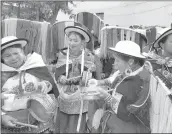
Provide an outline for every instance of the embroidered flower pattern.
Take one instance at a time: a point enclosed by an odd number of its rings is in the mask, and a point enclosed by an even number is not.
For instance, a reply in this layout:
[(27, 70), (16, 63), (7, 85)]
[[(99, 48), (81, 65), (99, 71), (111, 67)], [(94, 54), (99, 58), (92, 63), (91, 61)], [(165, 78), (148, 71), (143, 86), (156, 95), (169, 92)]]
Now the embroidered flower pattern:
[(168, 67), (172, 67), (172, 59), (171, 59), (168, 57), (164, 58), (152, 52), (151, 52), (148, 54), (150, 58), (155, 59), (157, 64), (164, 65), (166, 65)]
[(166, 78), (172, 82), (172, 74), (169, 70), (170, 67), (171, 69), (172, 65), (172, 59), (169, 57), (164, 58), (152, 52), (150, 52), (149, 55), (149, 57), (155, 60), (156, 62), (156, 64), (158, 64), (162, 66), (162, 68), (157, 70), (162, 73), (162, 75), (166, 77)]
[(10, 92), (10, 93), (18, 95), (20, 94), (19, 86), (18, 85), (14, 87), (13, 87), (11, 91)]
[(165, 70), (163, 70), (162, 73), (164, 76), (172, 82), (172, 74), (169, 72)]
[(27, 92), (32, 92), (36, 90), (36, 89), (33, 82), (28, 82), (30, 83), (26, 83), (24, 90)]

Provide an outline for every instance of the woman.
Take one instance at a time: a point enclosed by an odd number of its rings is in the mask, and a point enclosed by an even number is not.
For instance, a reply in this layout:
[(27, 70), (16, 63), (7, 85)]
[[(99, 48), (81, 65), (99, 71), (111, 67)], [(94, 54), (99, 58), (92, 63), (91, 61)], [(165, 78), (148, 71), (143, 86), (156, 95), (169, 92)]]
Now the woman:
[[(114, 65), (114, 69), (119, 70), (115, 74), (117, 73), (118, 75), (116, 78), (112, 83), (109, 78), (102, 81), (102, 80), (97, 81), (97, 90), (99, 93), (97, 96), (102, 100), (103, 100), (105, 104), (95, 112), (93, 118), (91, 131), (95, 132), (108, 133), (140, 133), (149, 132), (149, 111), (148, 106), (149, 108), (148, 101), (149, 91), (148, 84), (149, 80), (145, 81), (146, 80), (143, 76), (143, 73), (146, 73), (143, 66), (145, 58), (141, 53), (139, 45), (131, 41), (119, 41), (114, 48), (109, 48), (112, 53), (115, 60)], [(89, 83), (96, 81), (94, 80), (90, 80)], [(110, 86), (110, 91), (108, 90)], [(112, 94), (109, 93), (112, 91)], [(108, 86), (108, 88), (105, 87)]]
[[(78, 26), (70, 26), (65, 28), (65, 32), (67, 36), (68, 42), (68, 47), (67, 52), (63, 52), (59, 53), (59, 56), (56, 68), (57, 68), (56, 71), (55, 75), (59, 91), (60, 91), (60, 95), (58, 99), (59, 105), (59, 112), (57, 120), (57, 125), (59, 126), (61, 134), (62, 133), (67, 133), (86, 132), (86, 116), (88, 108), (88, 101), (82, 101), (80, 92), (81, 93), (87, 82), (91, 77), (92, 79), (92, 72), (96, 71), (96, 66), (98, 62), (98, 58), (97, 60), (94, 55), (86, 48), (86, 43), (88, 43), (91, 39), (86, 29), (84, 29)], [(82, 115), (82, 120), (81, 118)]]
[(148, 61), (149, 59), (152, 64), (154, 73), (162, 79), (171, 90), (172, 86), (172, 29), (169, 29), (161, 35), (159, 37), (154, 43), (153, 46), (153, 51), (149, 52), (147, 56), (148, 56)]
[[(28, 110), (32, 110), (36, 103), (28, 104), (29, 100), (40, 100), (45, 102), (49, 100), (53, 108), (50, 110), (55, 109), (54, 102), (55, 104), (55, 99), (53, 95), (50, 97), (47, 93), (54, 91), (58, 97), (58, 91), (52, 78), (40, 55), (36, 53), (28, 54), (27, 57), (24, 53), (24, 48), (28, 42), (26, 39), (19, 39), (14, 36), (9, 36), (2, 38), (1, 51), (2, 72), (1, 70), (2, 78), (2, 86), (1, 91), (3, 95), (7, 96), (8, 99), (4, 99), (4, 104), (2, 107), (3, 115), (1, 116), (2, 120), (2, 132), (29, 132), (31, 128), (24, 125), (17, 125), (17, 122), (29, 124), (28, 120), (32, 120), (32, 124), (39, 125), (38, 129), (32, 129), (32, 132), (36, 132), (45, 131), (49, 129), (53, 122), (44, 122), (44, 124), (36, 118), (40, 115), (33, 115), (33, 110), (31, 114)], [(35, 109), (34, 107), (34, 112), (39, 111), (39, 103)], [(41, 97), (46, 99), (44, 101)], [(9, 123), (9, 119), (12, 120)], [(49, 99), (52, 98), (53, 100)]]

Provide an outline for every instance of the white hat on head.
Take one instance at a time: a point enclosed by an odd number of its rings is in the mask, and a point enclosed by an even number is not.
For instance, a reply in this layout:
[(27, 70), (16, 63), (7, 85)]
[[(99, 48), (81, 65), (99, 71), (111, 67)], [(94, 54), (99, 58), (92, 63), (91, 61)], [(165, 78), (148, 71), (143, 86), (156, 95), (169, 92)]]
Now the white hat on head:
[(147, 58), (141, 54), (140, 46), (134, 42), (126, 40), (124, 41), (119, 41), (116, 45), (115, 47), (109, 47), (110, 50), (120, 53), (131, 56), (144, 59), (145, 58)]
[(16, 44), (21, 44), (22, 48), (23, 47), (28, 43), (28, 40), (22, 38), (18, 38), (15, 36), (7, 36), (1, 39), (1, 50), (2, 50), (8, 47), (12, 46)]
[(76, 32), (82, 35), (84, 36), (82, 37), (84, 37), (86, 42), (88, 43), (89, 42), (91, 38), (87, 31), (81, 27), (77, 26), (69, 26), (64, 29), (64, 30), (67, 35), (71, 32)]

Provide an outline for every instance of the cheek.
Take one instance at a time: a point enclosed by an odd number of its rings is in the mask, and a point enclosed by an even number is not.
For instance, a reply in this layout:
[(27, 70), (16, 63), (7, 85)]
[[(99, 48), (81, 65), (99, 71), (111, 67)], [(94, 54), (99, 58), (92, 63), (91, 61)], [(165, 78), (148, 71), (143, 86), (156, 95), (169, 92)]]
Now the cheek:
[(122, 62), (121, 63), (120, 61), (119, 66), (122, 70), (125, 66), (126, 65)]
[(76, 49), (81, 49), (82, 47), (83, 46), (79, 43), (76, 43), (75, 46)]
[(17, 56), (18, 60), (21, 60), (19, 61), (23, 62), (25, 58), (24, 54), (20, 54)]
[(4, 63), (8, 65), (10, 64), (12, 60), (8, 59), (3, 59)]
[(169, 43), (168, 44), (168, 51), (169, 49), (171, 53), (172, 51), (172, 42), (171, 42)]
[(121, 61), (120, 60), (116, 60), (114, 66), (115, 64), (115, 67), (120, 69), (121, 67)]
[(172, 53), (172, 43), (170, 42), (171, 43), (166, 42), (168, 43), (164, 44), (165, 47), (164, 48), (165, 50)]
[(17, 57), (15, 56), (12, 56), (4, 58), (4, 63), (9, 64), (13, 62), (13, 61), (17, 59)]

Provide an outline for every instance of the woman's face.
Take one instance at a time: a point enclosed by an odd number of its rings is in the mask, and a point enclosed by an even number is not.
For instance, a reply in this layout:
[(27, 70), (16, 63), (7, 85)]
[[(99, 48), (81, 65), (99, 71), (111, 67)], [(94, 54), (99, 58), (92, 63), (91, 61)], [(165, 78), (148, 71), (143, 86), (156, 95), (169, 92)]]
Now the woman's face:
[(78, 52), (78, 51), (82, 50), (83, 44), (83, 42), (80, 36), (77, 34), (73, 32), (69, 34), (68, 38), (68, 42), (70, 50)]
[(127, 62), (122, 59), (121, 57), (116, 54), (113, 54), (113, 56), (115, 59), (113, 66), (114, 71), (115, 70), (119, 70), (121, 73), (125, 72), (125, 71), (128, 67), (129, 66)]
[(162, 45), (161, 45), (166, 53), (170, 54), (171, 56), (172, 54), (172, 34), (168, 35), (167, 39), (164, 44), (163, 42)]
[(10, 47), (12, 48), (6, 48), (2, 54), (2, 58), (4, 62), (4, 64), (8, 65), (9, 66), (14, 68), (18, 68), (21, 67), (24, 62), (25, 58), (25, 56), (23, 50), (20, 48), (14, 48)]

